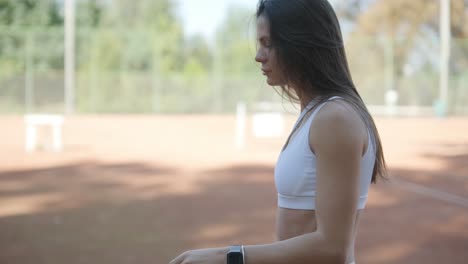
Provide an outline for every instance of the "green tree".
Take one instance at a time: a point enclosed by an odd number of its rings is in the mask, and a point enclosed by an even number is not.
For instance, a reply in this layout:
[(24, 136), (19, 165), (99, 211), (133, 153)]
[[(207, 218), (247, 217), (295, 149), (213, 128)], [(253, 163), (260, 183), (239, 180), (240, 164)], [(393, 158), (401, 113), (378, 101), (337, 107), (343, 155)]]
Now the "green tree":
[(216, 32), (216, 48), (214, 51), (214, 74), (215, 78), (219, 83), (217, 86), (221, 87), (217, 93), (216, 97), (225, 105), (231, 109), (235, 109), (235, 105), (239, 100), (249, 103), (266, 100), (275, 100), (276, 94), (270, 89), (266, 89), (261, 85), (264, 85), (264, 80), (260, 73), (258, 65), (254, 59), (256, 52), (255, 28), (256, 22), (254, 10), (239, 6), (229, 6), (226, 18)]
[(206, 39), (202, 35), (198, 34), (196, 35), (187, 37), (184, 43), (184, 50), (182, 58), (185, 61), (184, 72), (190, 75), (202, 74), (205, 75), (209, 73), (213, 65), (213, 55), (211, 50)]
[[(352, 0), (350, 1), (342, 1), (337, 4), (338, 8), (338, 13), (346, 20), (354, 23), (354, 34), (359, 35), (383, 36), (393, 40), (395, 48), (394, 52), (397, 69), (403, 69), (403, 66), (411, 55), (420, 51), (415, 42), (422, 38), (428, 40), (439, 34), (439, 1), (415, 0), (410, 1), (402, 0)], [(451, 0), (451, 27), (452, 35), (455, 39), (468, 37), (468, 1), (464, 0)], [(454, 46), (456, 52), (462, 52), (466, 48)]]
[[(346, 1), (342, 0), (336, 4), (337, 12), (348, 28), (352, 28), (347, 36), (350, 56), (352, 70), (366, 72), (365, 68), (378, 69), (378, 65), (393, 65), (394, 88), (401, 90), (404, 85), (401, 81), (405, 78), (405, 66), (416, 63), (417, 70), (424, 74), (436, 77), (435, 70), (439, 52), (439, 40), (440, 21), (439, 14), (440, 10), (439, 1), (415, 0), (410, 1), (402, 0), (352, 0)], [(468, 63), (468, 45), (463, 45), (459, 39), (467, 39), (468, 35), (468, 0), (451, 0), (451, 28), (453, 40), (451, 63), (451, 74), (457, 74), (463, 71)], [(435, 80), (429, 84), (436, 90)], [(373, 78), (368, 74), (364, 79)], [(394, 58), (389, 63), (389, 57)], [(361, 53), (364, 48), (366, 54)], [(367, 41), (371, 39), (375, 41)]]
[(44, 26), (60, 25), (62, 23), (62, 19), (59, 13), (57, 2), (53, 0), (43, 0), (39, 1), (35, 0), (0, 0), (0, 22), (2, 25), (15, 26), (33, 26), (37, 27)]
[(85, 28), (89, 29), (98, 26), (102, 18), (102, 14), (107, 5), (104, 1), (100, 0), (80, 0), (75, 2), (76, 6), (76, 22), (77, 28)]
[[(183, 42), (182, 27), (175, 14), (175, 6), (173, 2), (168, 0), (160, 0), (156, 1), (150, 0), (129, 1), (125, 0), (115, 0), (102, 12), (102, 18), (99, 23), (99, 28), (106, 32), (105, 37), (99, 38), (98, 51), (96, 54), (113, 57), (106, 60), (99, 60), (101, 65), (107, 68), (111, 68), (120, 67), (116, 61), (120, 61), (119, 55), (129, 58), (142, 58), (153, 61), (146, 63), (132, 63), (135, 65), (139, 64), (139, 67), (148, 67), (153, 63), (157, 63), (157, 67), (161, 73), (180, 71), (184, 64), (178, 60), (178, 54), (182, 48)], [(105, 55), (107, 51), (111, 51), (115, 50), (113, 55), (109, 54)]]
[[(184, 68), (184, 61), (182, 61), (183, 41), (182, 27), (176, 16), (174, 2), (169, 0), (142, 0), (136, 1), (114, 0), (112, 1), (103, 1), (100, 5), (88, 7), (86, 13), (96, 17), (95, 23), (87, 24), (93, 29), (83, 35), (81, 47), (78, 51), (82, 62), (79, 69), (83, 74), (84, 85), (81, 86), (81, 97), (83, 102), (88, 102), (84, 108), (100, 111), (149, 111), (157, 109), (164, 109), (163, 105), (167, 100), (163, 99), (167, 88), (171, 93), (175, 89), (168, 89), (166, 79), (178, 72), (182, 72)], [(86, 22), (90, 19), (82, 19)]]
[(226, 18), (217, 32), (217, 52), (220, 53), (218, 58), (222, 60), (224, 72), (231, 75), (248, 75), (257, 74), (256, 69), (257, 71), (256, 65), (253, 59), (255, 55), (255, 41), (253, 35), (255, 32), (253, 28), (255, 21), (252, 10), (243, 7), (235, 6), (231, 6), (228, 10)]
[[(26, 86), (32, 88), (33, 86), (50, 87), (50, 82), (57, 80), (57, 74), (51, 72), (63, 68), (63, 29), (61, 30), (63, 23), (59, 3), (54, 0), (0, 0), (0, 97), (3, 103), (16, 111), (24, 107), (25, 96), (24, 81), (26, 75)], [(45, 89), (37, 93), (36, 100), (41, 101), (40, 94), (45, 98), (49, 95), (50, 90)]]

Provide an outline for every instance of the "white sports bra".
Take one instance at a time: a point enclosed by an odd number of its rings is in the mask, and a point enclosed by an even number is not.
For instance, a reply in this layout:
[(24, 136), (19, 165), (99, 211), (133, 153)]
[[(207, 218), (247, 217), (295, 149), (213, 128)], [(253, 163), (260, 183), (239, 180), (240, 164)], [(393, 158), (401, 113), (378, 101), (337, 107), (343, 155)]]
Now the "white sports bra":
[[(340, 97), (332, 97), (315, 108), (308, 118), (292, 137), (285, 148), (280, 154), (277, 161), (274, 172), (276, 189), (278, 193), (278, 207), (293, 209), (315, 210), (316, 180), (316, 158), (309, 145), (309, 132), (313, 119), (323, 106), (330, 100), (341, 99)], [(358, 209), (364, 209), (367, 200), (368, 191), (372, 176), (375, 160), (375, 150), (371, 135), (369, 132), (369, 142), (365, 153), (361, 159), (360, 187), (358, 203)], [(313, 108), (313, 101), (304, 108), (296, 122), (295, 127), (312, 106)]]

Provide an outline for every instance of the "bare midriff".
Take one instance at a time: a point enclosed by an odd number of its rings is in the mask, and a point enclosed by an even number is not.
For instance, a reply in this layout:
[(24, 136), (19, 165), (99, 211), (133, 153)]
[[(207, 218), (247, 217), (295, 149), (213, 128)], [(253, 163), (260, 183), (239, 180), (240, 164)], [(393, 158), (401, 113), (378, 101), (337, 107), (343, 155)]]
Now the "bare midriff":
[[(277, 240), (284, 240), (298, 236), (316, 231), (317, 226), (315, 214), (315, 210), (304, 210), (290, 209), (278, 207), (277, 210), (276, 228)], [(354, 258), (354, 243), (356, 235), (357, 226), (360, 215), (360, 210), (358, 210), (354, 226), (353, 233), (353, 237), (352, 242), (348, 251), (347, 258), (347, 263), (351, 263), (355, 261)]]

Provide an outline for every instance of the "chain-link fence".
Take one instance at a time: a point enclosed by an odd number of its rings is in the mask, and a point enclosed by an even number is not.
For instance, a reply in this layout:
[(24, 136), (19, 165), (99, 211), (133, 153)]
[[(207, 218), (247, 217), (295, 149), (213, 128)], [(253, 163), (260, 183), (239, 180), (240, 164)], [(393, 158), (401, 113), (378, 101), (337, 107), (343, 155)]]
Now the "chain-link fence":
[[(281, 98), (266, 84), (253, 58), (255, 47), (252, 39), (250, 51), (237, 60), (246, 60), (248, 66), (244, 73), (233, 73), (223, 66), (234, 62), (222, 56), (230, 50), (218, 50), (212, 58), (211, 68), (193, 75), (175, 71), (163, 73), (158, 65), (164, 59), (154, 46), (158, 43), (158, 36), (146, 30), (96, 30), (77, 31), (76, 48), (75, 113), (215, 113), (234, 112), (238, 100), (250, 103), (265, 101), (281, 102)], [(27, 28), (2, 28), (0, 32), (0, 113), (64, 112), (64, 36), (62, 28), (33, 29)], [(416, 52), (414, 56), (407, 55), (403, 58), (397, 52), (399, 47), (390, 40), (365, 37), (353, 37), (346, 41), (347, 51), (354, 80), (366, 103), (370, 105), (385, 105), (385, 92), (391, 89), (397, 91), (399, 106), (432, 107), (439, 95), (439, 82), (437, 44), (432, 49), (432, 53)], [(449, 114), (468, 114), (468, 55), (468, 39), (454, 39), (452, 43), (451, 74), (449, 89)]]

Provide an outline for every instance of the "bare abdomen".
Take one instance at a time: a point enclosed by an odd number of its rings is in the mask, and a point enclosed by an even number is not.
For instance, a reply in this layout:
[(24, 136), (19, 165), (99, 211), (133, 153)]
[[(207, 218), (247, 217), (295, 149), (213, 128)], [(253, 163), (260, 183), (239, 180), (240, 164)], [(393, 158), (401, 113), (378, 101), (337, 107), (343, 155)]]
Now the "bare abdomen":
[[(315, 211), (313, 210), (299, 210), (282, 208), (278, 207), (277, 210), (276, 228), (277, 240), (285, 240), (308, 233), (316, 231), (317, 226), (316, 222)], [(354, 225), (353, 236), (351, 243), (348, 250), (347, 263), (352, 263), (355, 261), (354, 256), (354, 245), (356, 232), (360, 214), (360, 210), (358, 210), (355, 221)]]
[(308, 233), (316, 231), (316, 226), (315, 211), (311, 210), (300, 210), (281, 208), (277, 208), (276, 231), (278, 241), (287, 239)]

